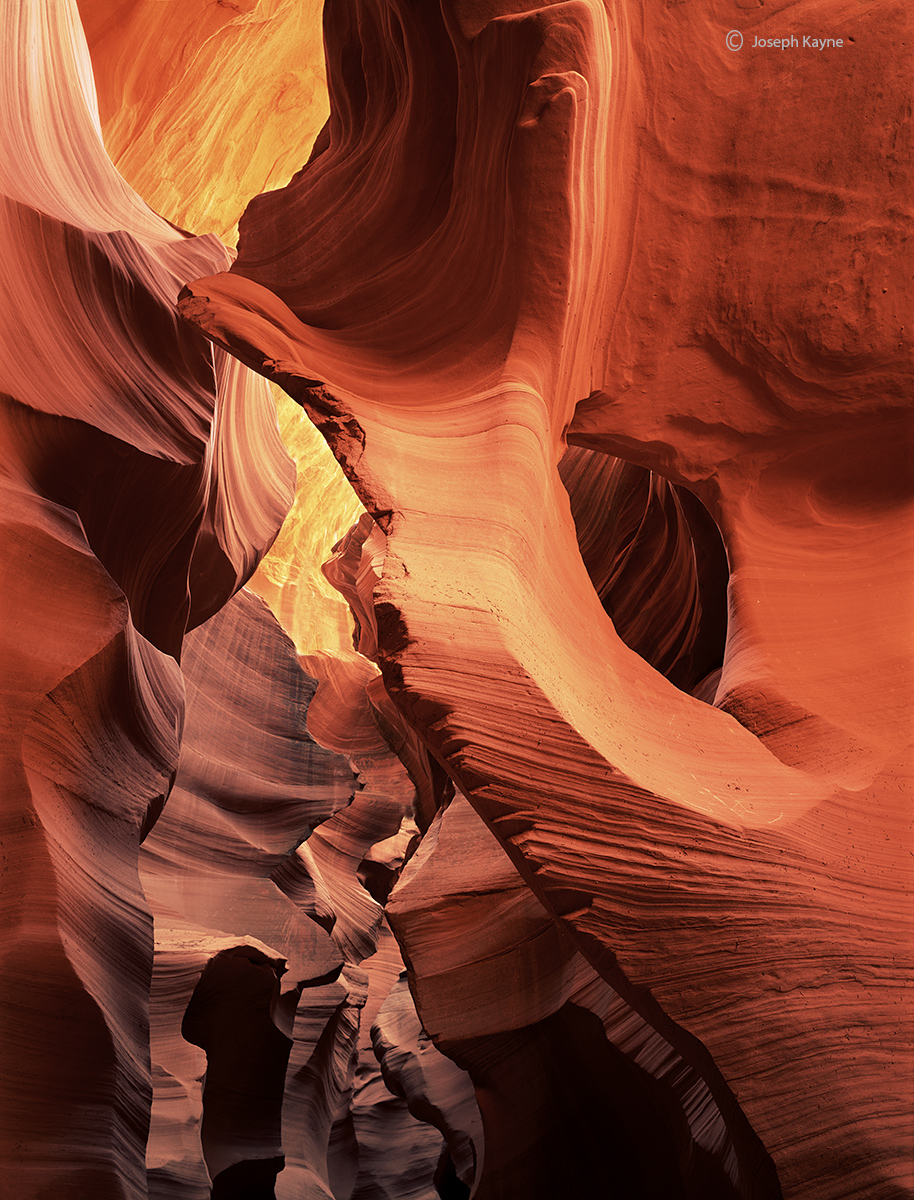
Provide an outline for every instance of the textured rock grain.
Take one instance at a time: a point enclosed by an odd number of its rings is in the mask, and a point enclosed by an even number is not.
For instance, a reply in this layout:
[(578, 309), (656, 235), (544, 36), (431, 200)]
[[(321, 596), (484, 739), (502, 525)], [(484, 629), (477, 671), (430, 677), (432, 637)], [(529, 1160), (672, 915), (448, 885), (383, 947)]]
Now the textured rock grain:
[[(327, 0), (325, 90), (315, 6), (295, 0), (0, 0), (0, 400), (2, 764), (0, 1192), (26, 1198), (187, 1200), (258, 1194), (319, 1200), (549, 1200), (569, 1194), (691, 1200), (900, 1200), (914, 1189), (911, 951), (911, 354), (907, 259), (910, 12), (902, 0), (672, 3), (496, 0)], [(244, 590), (291, 504), (294, 472), (279, 439), (271, 387), (299, 474), (295, 505), (253, 587), (271, 607)], [(753, 41), (797, 36), (795, 52), (763, 51)], [(840, 36), (841, 47), (809, 52), (803, 35)]]
[[(74, 4), (37, 1), (0, 5), (4, 39), (0, 85), (0, 310), (4, 331), (0, 355), (3, 517), (3, 818), (2, 1165), (3, 1187), (20, 1196), (138, 1196), (145, 1192), (144, 1158), (151, 1099), (148, 1005), (153, 952), (152, 923), (137, 869), (139, 843), (160, 812), (178, 764), (185, 691), (177, 663), (185, 631), (217, 610), (251, 573), (274, 536), (291, 497), (292, 475), (262, 381), (193, 334), (173, 313), (178, 290), (198, 270), (225, 269), (231, 257), (215, 237), (191, 238), (152, 212), (115, 171), (102, 145), (89, 57)], [(240, 453), (261, 482), (253, 489), (238, 475)]]
[[(732, 54), (724, 44), (732, 14), (632, 2), (561, 4), (518, 13), (455, 3), (419, 12), (406, 5), (335, 4), (325, 22), (332, 115), (309, 164), (286, 189), (257, 198), (241, 222), (240, 255), (231, 272), (194, 283), (180, 305), (195, 326), (285, 387), (310, 413), (388, 538), (383, 577), (374, 594), (386, 691), (499, 838), (523, 878), (592, 964), (707, 1082), (731, 1132), (742, 1194), (814, 1198), (897, 1195), (910, 1184), (911, 1048), (899, 1014), (909, 1013), (909, 807), (910, 582), (902, 568), (910, 535), (910, 361), (903, 326), (898, 182), (908, 10), (890, 1), (849, 16), (839, 3), (817, 6), (815, 20), (842, 25), (846, 49), (802, 60)], [(567, 437), (693, 488), (719, 527), (730, 563), (729, 628), (720, 681), (689, 699), (624, 646), (602, 609), (581, 563), (567, 498), (556, 473)], [(813, 7), (776, 2), (745, 14), (745, 34), (799, 33)]]

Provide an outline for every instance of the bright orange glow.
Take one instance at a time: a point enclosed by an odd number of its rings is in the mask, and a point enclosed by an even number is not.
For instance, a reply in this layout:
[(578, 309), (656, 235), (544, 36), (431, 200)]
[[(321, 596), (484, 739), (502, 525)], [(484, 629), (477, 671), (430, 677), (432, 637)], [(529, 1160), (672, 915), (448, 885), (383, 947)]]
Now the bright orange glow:
[[(269, 0), (225, 6), (173, 0), (114, 0), (106, 4), (82, 2), (80, 8), (92, 56), (106, 148), (121, 173), (152, 208), (177, 225), (196, 233), (214, 232), (229, 245), (236, 244), (238, 219), (252, 196), (284, 185), (303, 165), (329, 112), (321, 35), (321, 0)], [(319, 571), (334, 544), (363, 510), (325, 442), (298, 406), (274, 386), (280, 431), (299, 472), (296, 501), (273, 547), (249, 584), (269, 605), (301, 652), (351, 650), (352, 623), (346, 603)]]
[(352, 620), (347, 603), (322, 575), (320, 565), (329, 557), (333, 545), (364, 510), (325, 442), (300, 407), (274, 385), (281, 436), (299, 469), (295, 502), (273, 546), (248, 585), (266, 601), (302, 655), (319, 650), (352, 650)]

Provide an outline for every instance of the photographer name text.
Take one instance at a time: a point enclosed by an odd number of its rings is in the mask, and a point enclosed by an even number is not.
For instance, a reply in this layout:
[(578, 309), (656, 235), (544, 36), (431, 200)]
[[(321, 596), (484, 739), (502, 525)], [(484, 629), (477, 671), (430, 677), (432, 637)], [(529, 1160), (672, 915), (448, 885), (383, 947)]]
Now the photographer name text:
[(750, 47), (754, 49), (775, 49), (806, 48), (820, 51), (829, 48), (843, 48), (845, 39), (839, 38), (822, 38), (809, 35), (798, 38), (792, 35), (785, 38), (761, 38), (755, 37)]

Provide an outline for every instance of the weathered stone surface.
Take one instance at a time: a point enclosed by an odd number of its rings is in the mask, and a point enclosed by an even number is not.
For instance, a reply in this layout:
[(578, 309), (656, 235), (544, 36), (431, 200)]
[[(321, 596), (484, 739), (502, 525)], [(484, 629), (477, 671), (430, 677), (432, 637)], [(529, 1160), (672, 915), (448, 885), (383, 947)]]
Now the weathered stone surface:
[[(585, 1195), (725, 1200), (898, 1200), (912, 1191), (911, 852), (910, 304), (905, 253), (910, 15), (901, 0), (687, 4), (592, 0), (536, 5), (517, 0), (329, 0), (324, 17), (328, 113), (315, 9), (289, 0), (2, 0), (0, 216), (3, 743), (0, 1184), (18, 1196), (200, 1198), (260, 1194), (326, 1200), (506, 1200)], [(269, 388), (249, 368), (287, 390), (279, 425), (299, 468), (294, 508), (253, 586), (272, 608), (244, 591), (293, 497)], [(319, 428), (359, 498), (305, 432)]]
[[(889, 2), (850, 17), (841, 5), (769, 5), (741, 16), (745, 35), (793, 35), (809, 20), (841, 27), (844, 46), (801, 59), (728, 50), (729, 10), (629, 3), (557, 5), (503, 15), (498, 7), (335, 4), (326, 26), (331, 119), (307, 168), (285, 189), (256, 199), (241, 222), (240, 255), (231, 272), (194, 283), (180, 303), (186, 319), (291, 392), (312, 416), (388, 539), (382, 579), (375, 592), (380, 664), (388, 693), (500, 839), (524, 879), (598, 971), (706, 1081), (733, 1132), (740, 1187), (756, 1195), (891, 1196), (910, 1184), (910, 1046), (898, 1015), (911, 1012), (902, 959), (909, 944), (909, 810), (902, 791), (909, 776), (910, 586), (901, 569), (910, 539), (910, 360), (902, 327), (901, 218), (893, 196), (905, 167), (893, 147), (903, 125), (905, 9)], [(684, 696), (623, 645), (585, 576), (557, 467), (566, 441), (624, 457), (696, 492), (720, 529), (729, 560), (729, 628), (720, 682), (700, 692), (714, 705)]]
[[(190, 274), (227, 267), (231, 257), (215, 237), (192, 238), (153, 213), (115, 171), (102, 145), (88, 53), (73, 4), (34, 2), (0, 8), (4, 39), (0, 85), (0, 267), (3, 535), (3, 720), (2, 1055), (4, 1064), (0, 1134), (3, 1187), (20, 1196), (135, 1196), (145, 1192), (144, 1158), (151, 1096), (148, 1007), (153, 950), (152, 923), (137, 869), (139, 843), (160, 812), (178, 763), (185, 691), (177, 662), (185, 632), (219, 608), (254, 569), (276, 532), (291, 496), (292, 474), (262, 381), (196, 336), (173, 314), (178, 291)], [(241, 453), (260, 483), (250, 488), (239, 473)]]

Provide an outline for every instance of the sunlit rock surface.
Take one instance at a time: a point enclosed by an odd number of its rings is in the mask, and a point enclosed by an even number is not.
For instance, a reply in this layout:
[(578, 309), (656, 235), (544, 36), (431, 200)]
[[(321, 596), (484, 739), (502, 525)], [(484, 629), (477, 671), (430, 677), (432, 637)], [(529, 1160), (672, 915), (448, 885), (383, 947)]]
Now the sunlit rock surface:
[(299, 483), (293, 505), (276, 539), (248, 586), (266, 601), (303, 656), (327, 650), (343, 653), (352, 648), (352, 617), (346, 601), (319, 569), (332, 553), (333, 546), (364, 510), (326, 445), (304, 413), (280, 388), (273, 388), (283, 442), (297, 464)]
[[(0, 1193), (28, 1197), (530, 1200), (583, 1195), (700, 1200), (897, 1200), (912, 1193), (911, 835), (903, 785), (910, 774), (910, 317), (904, 306), (908, 9), (899, 3), (643, 4), (638, 0), (531, 5), (515, 0), (331, 0), (325, 14), (329, 124), (317, 6), (284, 0), (208, 4), (149, 0), (2, 0), (1, 226), (4, 669)], [(753, 53), (753, 37), (841, 35), (841, 50)], [(726, 49), (734, 23), (747, 45)]]
[[(165, 0), (80, 0), (79, 7), (92, 57), (105, 145), (120, 172), (154, 209), (182, 228), (217, 233), (229, 246), (236, 242), (238, 218), (253, 194), (285, 184), (306, 160), (328, 111), (320, 24), (320, 3), (283, 0), (222, 4)], [(250, 586), (267, 601), (303, 653), (351, 646), (351, 624), (346, 606), (320, 574), (319, 565), (362, 509), (324, 443), (298, 407), (278, 388), (273, 388), (284, 443), (297, 464), (300, 485), (284, 526)]]
[(227, 244), (234, 245), (238, 218), (251, 195), (282, 185), (301, 167), (328, 113), (318, 0), (240, 0), (228, 4), (199, 0), (77, 0), (92, 57), (105, 145), (121, 173), (150, 205), (183, 228), (214, 232)]
[(152, 922), (137, 871), (138, 844), (161, 810), (178, 765), (185, 690), (177, 662), (185, 632), (214, 613), (249, 576), (275, 535), (292, 496), (293, 470), (277, 434), (269, 393), (255, 376), (193, 334), (173, 313), (182, 283), (201, 269), (225, 269), (231, 257), (216, 238), (184, 235), (154, 213), (115, 171), (102, 145), (91, 66), (75, 5), (9, 2), (0, 7), (4, 35), (0, 111), (0, 267), (3, 535), (3, 663), (2, 1112), (0, 1122), (3, 1190), (19, 1196), (143, 1195), (151, 1092), (148, 1010), (153, 949)]
[[(276, 801), (283, 770), (266, 738), (256, 752), (250, 720), (263, 718), (261, 691), (288, 690), (288, 682), (263, 653), (256, 672), (239, 662), (238, 621), (249, 639), (251, 618), (277, 658), (277, 636), (248, 600), (226, 620), (216, 619), (187, 650), (184, 672), (194, 678), (182, 770), (167, 817), (144, 854), (144, 878), (166, 940), (156, 962), (169, 963), (168, 941), (173, 924), (234, 929), (237, 938), (286, 964), (285, 991), (306, 960), (299, 920), (278, 935), (294, 906), (328, 930), (350, 964), (374, 953), (382, 909), (374, 895), (385, 896), (416, 831), (410, 816), (415, 788), (375, 726), (364, 689), (378, 669), (353, 654), (352, 617), (346, 600), (320, 569), (362, 508), (325, 444), (298, 406), (276, 387), (282, 437), (298, 468), (299, 486), (293, 508), (251, 587), (266, 599), (301, 652), (314, 654), (314, 673), (330, 685), (314, 716), (322, 739), (357, 759), (362, 781), (357, 807), (297, 850), (267, 855), (256, 830)], [(98, 77), (106, 142), (120, 169), (178, 224), (217, 229), (233, 240), (230, 229), (251, 193), (286, 179), (306, 157), (326, 110), (325, 92), (308, 95), (309, 77), (322, 78), (319, 23), (302, 5), (255, 5), (248, 11), (221, 9), (191, 14), (158, 6), (126, 5), (110, 11), (85, 3), (83, 11)], [(277, 1186), (292, 1195), (300, 1186), (326, 1188), (332, 1173), (358, 1172), (357, 1189), (396, 1188), (410, 1173), (419, 1195), (427, 1193), (440, 1152), (440, 1136), (420, 1125), (409, 1137), (433, 1142), (430, 1162), (419, 1156), (407, 1172), (389, 1151), (392, 1125), (416, 1127), (402, 1100), (386, 1091), (364, 1026), (356, 1049), (352, 1040), (360, 1027), (359, 977), (349, 969), (338, 982), (305, 989), (295, 1014), (287, 1093), (283, 1108), (285, 1167)], [(150, 1158), (150, 1187), (164, 1195), (200, 1170), (200, 1103), (185, 1123), (191, 1158), (166, 1152), (171, 1128), (160, 1119), (175, 1084), (157, 1066)], [(243, 1130), (233, 1130), (229, 1167), (213, 1138), (211, 1117), (204, 1137), (210, 1170), (246, 1171), (244, 1155), (254, 1151)], [(311, 831), (301, 802), (316, 789), (288, 778), (285, 808), (301, 838)], [(250, 103), (252, 78), (266, 67), (285, 97), (280, 106), (263, 97), (269, 117)], [(201, 128), (200, 107), (210, 108), (210, 79), (216, 74), (232, 83), (234, 97)], [(300, 1140), (316, 1105), (329, 1105), (329, 1118)], [(245, 154), (241, 125), (255, 125), (256, 155)], [(298, 81), (293, 87), (277, 72), (277, 55), (284, 55)], [(357, 1163), (360, 1132), (377, 1147)], [(252, 833), (250, 799), (239, 799), (251, 786), (258, 797)], [(298, 694), (299, 718), (304, 720), (309, 698)], [(184, 1009), (169, 1014), (173, 1038)], [(153, 55), (136, 57), (139, 44), (150, 47)], [(349, 697), (338, 714), (332, 697)], [(217, 133), (232, 140), (228, 155)], [(245, 1023), (240, 1009), (234, 1018), (240, 1031)], [(351, 1099), (360, 1116), (348, 1116)], [(282, 110), (299, 116), (291, 125)], [(364, 600), (371, 607), (371, 582)]]
[[(743, 1196), (895, 1197), (911, 1186), (909, 1014), (910, 872), (908, 692), (911, 676), (909, 397), (898, 192), (906, 167), (893, 147), (905, 120), (907, 9), (888, 2), (851, 16), (843, 6), (775, 3), (738, 11), (746, 37), (802, 35), (810, 21), (845, 35), (844, 47), (798, 59), (728, 51), (731, 10), (629, 3), (544, 6), (445, 4), (440, 11), (397, 4), (333, 4), (325, 21), (331, 116), (307, 168), (285, 189), (260, 196), (244, 214), (233, 271), (193, 283), (179, 307), (189, 321), (287, 389), (312, 416), (388, 539), (382, 579), (373, 593), (385, 690), (493, 830), (522, 877), (582, 956), (705, 1083), (729, 1133), (728, 1178)], [(701, 663), (679, 665), (691, 699), (624, 644), (587, 578), (558, 468), (567, 442), (624, 458), (694, 492), (720, 530), (729, 562), (729, 628), (721, 667), (706, 616)], [(721, 563), (703, 531), (677, 570), (689, 516), (661, 484), (656, 509), (676, 610), (637, 650), (676, 663), (697, 634), (703, 573), (713, 614)], [(591, 1018), (561, 1006), (515, 1051), (532, 1064), (556, 1034), (590, 1054)], [(530, 1195), (533, 1183), (510, 1165), (493, 1178), (494, 1195)], [(595, 1159), (580, 1172), (594, 1186), (602, 1166)]]

